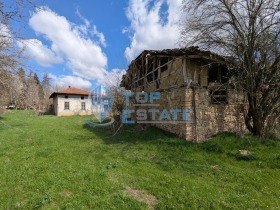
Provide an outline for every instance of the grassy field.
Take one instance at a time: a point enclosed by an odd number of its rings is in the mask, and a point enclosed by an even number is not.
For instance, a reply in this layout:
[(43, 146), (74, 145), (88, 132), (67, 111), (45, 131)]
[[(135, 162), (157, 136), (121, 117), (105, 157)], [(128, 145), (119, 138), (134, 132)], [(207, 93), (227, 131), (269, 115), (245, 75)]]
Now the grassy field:
[[(128, 127), (113, 138), (111, 131), (107, 128), (88, 128), (85, 124), (87, 117), (73, 117), (37, 116), (25, 111), (13, 111), (0, 117), (0, 209), (168, 209), (280, 209), (280, 140), (272, 139), (262, 141), (249, 137), (240, 138), (229, 134), (219, 135), (206, 143), (200, 144), (187, 143), (169, 134), (154, 128), (143, 131)], [(239, 149), (251, 150), (252, 154), (245, 157), (238, 154)]]

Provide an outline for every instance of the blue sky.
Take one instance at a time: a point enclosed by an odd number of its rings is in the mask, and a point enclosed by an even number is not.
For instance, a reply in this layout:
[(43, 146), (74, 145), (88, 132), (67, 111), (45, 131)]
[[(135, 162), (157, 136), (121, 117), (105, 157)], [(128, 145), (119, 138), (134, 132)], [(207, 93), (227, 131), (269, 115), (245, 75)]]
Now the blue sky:
[(29, 58), (28, 63), (28, 68), (38, 73), (41, 78), (44, 73), (49, 73), (52, 79), (54, 85), (63, 88), (69, 85), (81, 88), (88, 89), (92, 88), (98, 84), (104, 84), (108, 85), (115, 83), (117, 79), (124, 73), (127, 68), (129, 63), (145, 49), (162, 49), (179, 47), (179, 27), (184, 18), (183, 14), (181, 14), (181, 0), (95, 0), (91, 1), (87, 0), (45, 0), (39, 9), (31, 9), (28, 13), (27, 17), (22, 25), (26, 25), (25, 29), (21, 31), (23, 39), (17, 42), (18, 46), (25, 50), (25, 55)]

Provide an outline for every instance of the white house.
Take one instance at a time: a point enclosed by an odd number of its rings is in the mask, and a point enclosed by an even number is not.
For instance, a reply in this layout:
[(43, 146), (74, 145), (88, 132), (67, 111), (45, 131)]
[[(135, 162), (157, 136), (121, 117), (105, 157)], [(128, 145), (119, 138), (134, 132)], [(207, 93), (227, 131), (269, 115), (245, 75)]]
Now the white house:
[(57, 91), (51, 94), (50, 98), (53, 98), (54, 113), (58, 116), (64, 116), (83, 115), (91, 115), (92, 113), (92, 107), (91, 100), (89, 100), (89, 98), (90, 92), (88, 91), (72, 87), (69, 86), (69, 88)]

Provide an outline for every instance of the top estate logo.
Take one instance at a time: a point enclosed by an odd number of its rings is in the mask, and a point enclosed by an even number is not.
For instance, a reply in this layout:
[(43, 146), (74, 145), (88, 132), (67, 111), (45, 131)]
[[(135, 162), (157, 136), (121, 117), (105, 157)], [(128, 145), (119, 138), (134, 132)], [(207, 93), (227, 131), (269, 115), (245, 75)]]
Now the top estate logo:
[[(126, 98), (125, 102), (127, 107), (131, 107), (128, 109), (122, 110), (122, 124), (133, 124), (137, 123), (141, 124), (155, 124), (162, 123), (160, 124), (181, 123), (185, 123), (188, 121), (192, 121), (192, 115), (193, 111), (189, 109), (182, 110), (182, 109), (173, 108), (169, 110), (165, 109), (159, 109), (161, 108), (159, 103), (161, 98), (161, 92), (153, 92), (149, 93), (145, 92), (124, 92), (122, 93)], [(114, 120), (110, 115), (114, 102), (114, 95), (110, 89), (104, 86), (100, 86), (90, 93), (89, 98), (92, 108), (93, 113), (100, 123), (94, 123), (87, 119), (87, 124), (91, 126), (107, 126), (112, 124)], [(104, 120), (107, 118), (111, 119), (108, 122), (104, 123)], [(132, 103), (132, 98), (135, 99), (136, 103)], [(132, 114), (134, 119), (132, 121)]]
[[(134, 108), (139, 107), (136, 111), (132, 109), (123, 110), (122, 115), (122, 122), (125, 124), (135, 124), (136, 122), (131, 119), (133, 113), (136, 117), (135, 118), (138, 123), (153, 123), (151, 124), (163, 123), (167, 124), (172, 123), (185, 123), (188, 121), (192, 121), (192, 115), (193, 111), (186, 109), (187, 110), (175, 109), (168, 110), (166, 109), (160, 110), (160, 104), (155, 103), (161, 99), (161, 92), (152, 92), (149, 94), (145, 92), (125, 92), (122, 94), (126, 96), (126, 106), (133, 106)], [(137, 104), (132, 104), (130, 100), (131, 97), (135, 97)], [(179, 121), (179, 114), (183, 115)], [(151, 107), (147, 109), (143, 109), (146, 107)], [(151, 116), (150, 118), (147, 116)]]
[(91, 105), (91, 110), (94, 115), (100, 123), (94, 123), (89, 120), (88, 119), (86, 123), (91, 126), (106, 126), (110, 125), (114, 122), (114, 118), (110, 117), (110, 121), (105, 123), (104, 124), (104, 120), (110, 116), (110, 113), (114, 103), (114, 96), (112, 91), (108, 88), (104, 86), (100, 86), (96, 88), (89, 94), (88, 100), (89, 98)]

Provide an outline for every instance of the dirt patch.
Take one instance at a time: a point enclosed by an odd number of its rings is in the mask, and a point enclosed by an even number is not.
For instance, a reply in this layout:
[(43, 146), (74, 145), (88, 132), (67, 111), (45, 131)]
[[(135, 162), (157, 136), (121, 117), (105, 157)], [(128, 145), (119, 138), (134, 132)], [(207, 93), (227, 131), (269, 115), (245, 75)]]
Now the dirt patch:
[(16, 203), (16, 208), (23, 208), (27, 203), (27, 201), (25, 200), (23, 200)]
[(68, 190), (65, 190), (59, 193), (62, 197), (71, 197), (73, 193), (72, 192)]
[(134, 189), (130, 187), (126, 187), (125, 192), (124, 190), (125, 194), (126, 194), (141, 202), (143, 202), (147, 204), (149, 209), (154, 209), (154, 208), (158, 203), (158, 201), (156, 197), (141, 190)]
[(239, 150), (239, 154), (242, 155), (247, 156), (251, 154), (251, 152), (247, 150)]

